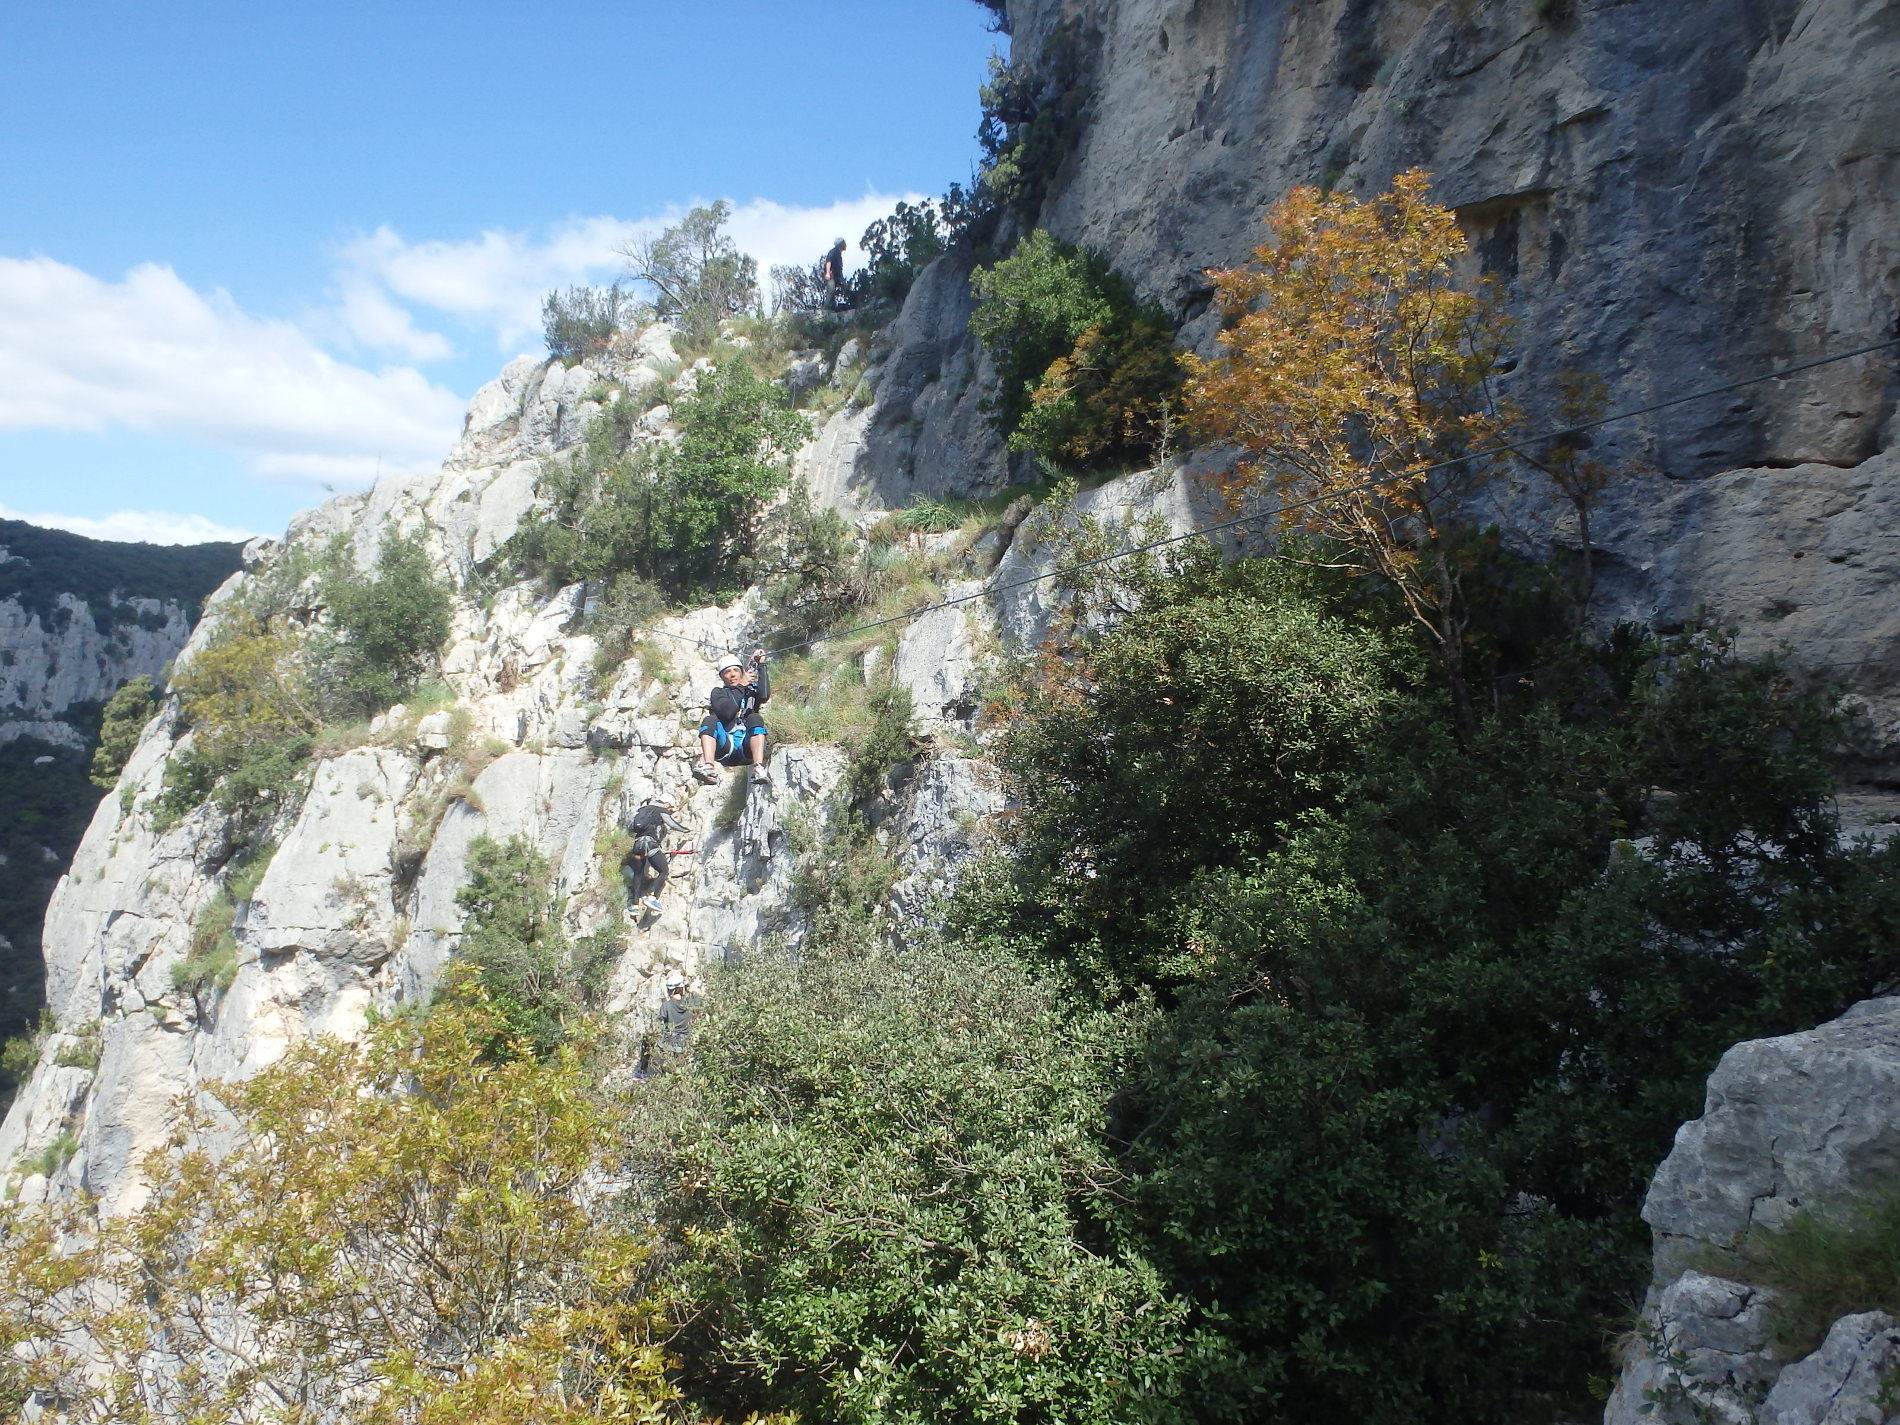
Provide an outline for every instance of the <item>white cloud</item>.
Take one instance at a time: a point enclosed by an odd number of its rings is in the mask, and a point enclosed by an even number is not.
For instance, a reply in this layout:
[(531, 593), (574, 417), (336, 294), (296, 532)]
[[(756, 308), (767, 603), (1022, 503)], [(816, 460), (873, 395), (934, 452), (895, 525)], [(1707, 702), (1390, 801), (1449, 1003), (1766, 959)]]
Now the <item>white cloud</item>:
[(368, 351), (392, 353), (411, 361), (430, 361), (444, 359), (454, 354), (453, 345), (441, 334), (417, 328), (412, 314), (395, 304), (384, 290), (356, 273), (344, 277), (335, 319), (349, 344)]
[[(577, 285), (603, 285), (626, 276), (622, 250), (640, 236), (653, 235), (685, 214), (685, 207), (676, 207), (653, 219), (631, 220), (604, 216), (570, 219), (541, 238), (494, 229), (470, 240), (410, 242), (386, 226), (339, 249), (344, 293), (384, 292), (391, 311), (398, 302), (447, 314), (465, 323), (492, 331), (498, 349), (513, 349), (539, 335), (541, 303), (550, 290)], [(919, 195), (869, 195), (820, 207), (799, 208), (759, 199), (735, 207), (727, 229), (740, 249), (757, 258), (763, 285), (772, 265), (814, 264), (840, 234), (854, 242), (868, 224), (889, 213), (898, 200), (919, 201)], [(428, 360), (419, 351), (399, 344), (406, 336), (381, 347)]]
[[(115, 427), (179, 438), (233, 452), (266, 477), (321, 480), (338, 487), (362, 487), (378, 473), (424, 469), (443, 458), (459, 432), (464, 401), (408, 366), (372, 370), (337, 360), (293, 323), (261, 319), (244, 313), (222, 292), (198, 293), (167, 267), (146, 263), (115, 284), (47, 258), (0, 259), (0, 429), (100, 430)], [(411, 350), (426, 348), (426, 333), (412, 333)]]
[[(144, 263), (115, 283), (46, 257), (0, 258), (0, 430), (132, 431), (201, 445), (231, 454), (259, 478), (333, 489), (364, 488), (379, 475), (426, 471), (446, 455), (460, 431), (464, 400), (418, 371), (415, 364), (455, 358), (470, 335), (490, 337), (501, 351), (539, 350), (542, 300), (552, 288), (609, 283), (626, 275), (622, 249), (684, 216), (681, 205), (651, 219), (572, 218), (538, 235), (494, 230), (466, 240), (409, 242), (387, 226), (339, 248), (329, 305), (294, 322), (247, 314), (223, 291), (198, 292), (165, 265)], [(808, 209), (758, 199), (735, 207), (728, 229), (738, 246), (758, 259), (762, 283), (773, 265), (814, 263), (840, 233), (851, 239), (908, 195), (870, 195)], [(44, 518), (62, 528), (143, 531), (100, 537), (197, 540), (239, 535), (201, 517), (127, 511), (96, 520)], [(377, 367), (343, 359), (336, 352), (373, 353), (395, 364)]]
[(0, 518), (16, 520), (39, 526), (64, 530), (96, 539), (173, 545), (212, 542), (244, 541), (254, 537), (252, 532), (218, 524), (201, 515), (182, 515), (159, 511), (119, 510), (100, 518), (51, 514), (27, 514), (0, 505)]

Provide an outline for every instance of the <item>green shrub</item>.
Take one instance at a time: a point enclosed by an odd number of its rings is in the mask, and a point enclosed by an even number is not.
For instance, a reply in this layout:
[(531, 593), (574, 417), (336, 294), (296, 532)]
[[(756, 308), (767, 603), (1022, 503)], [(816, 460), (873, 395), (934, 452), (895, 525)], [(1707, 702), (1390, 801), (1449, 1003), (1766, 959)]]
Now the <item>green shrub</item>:
[(143, 731), (158, 706), (157, 692), (150, 677), (139, 675), (122, 684), (114, 693), (104, 708), (99, 739), (91, 760), (90, 779), (95, 785), (108, 790), (115, 786)]
[(37, 1018), (30, 1023), (24, 1033), (6, 1038), (0, 1045), (0, 1096), (9, 1101), (35, 1070), (47, 1039), (54, 1031), (55, 1027), (49, 1010), (42, 1005), (38, 1007)]
[(63, 1045), (55, 1052), (54, 1061), (56, 1066), (96, 1070), (101, 1060), (103, 1049), (103, 1029), (100, 1021), (94, 1021), (81, 1027), (73, 1032), (73, 1042)]
[(761, 556), (761, 579), (773, 626), (765, 641), (773, 646), (804, 641), (842, 626), (866, 604), (873, 583), (854, 530), (835, 509), (814, 507), (808, 488), (800, 481), (773, 522)]
[(998, 420), (1013, 448), (1032, 451), (1049, 460), (1086, 466), (1143, 456), (1157, 449), (1166, 438), (1167, 403), (1180, 384), (1181, 372), (1173, 351), (1171, 326), (1157, 306), (1138, 304), (1129, 285), (1098, 256), (1059, 242), (1039, 228), (1026, 237), (1011, 256), (972, 274), (972, 289), (979, 299), (970, 327), (993, 355), (999, 374)]
[(341, 537), (326, 552), (319, 593), (330, 617), (313, 650), (311, 678), (330, 716), (368, 715), (394, 704), (412, 691), (430, 670), (450, 631), (452, 602), (448, 588), (436, 575), (421, 537), (385, 532), (372, 574), (359, 572)]
[(273, 627), (246, 608), (234, 609), (224, 616), (211, 639), (172, 680), (194, 738), (188, 751), (170, 758), (154, 816), (161, 829), (210, 798), (237, 818), (242, 837), (271, 820), (298, 784), (316, 732), (321, 725), (317, 696), (310, 687), (305, 641)]
[(681, 222), (667, 228), (654, 238), (638, 240), (625, 251), (632, 276), (652, 289), (655, 314), (676, 323), (688, 349), (703, 348), (717, 338), (722, 321), (754, 312), (758, 306), (757, 269), (754, 258), (741, 254), (723, 229), (731, 214), (731, 205), (722, 199), (709, 206), (692, 208)]
[(1164, 1005), (1116, 1099), (1131, 1240), (1193, 1303), (1196, 1418), (1478, 1423), (1583, 1411), (1612, 1324), (1646, 1279), (1648, 1236), (1638, 1212), (1650, 1176), (1728, 1044), (1812, 1026), (1891, 979), (1900, 924), (1900, 850), (1840, 846), (1828, 807), (1840, 725), (1826, 696), (1704, 634), (1553, 648), (1503, 626), (1473, 630), (1497, 662), (1496, 702), (1463, 734), (1390, 592), (1310, 566), (1207, 563), (1124, 588), (1115, 624), (1051, 663), (1002, 741), (1016, 855), (966, 879), (952, 927), (961, 936), (1068, 973), (1079, 997), (1160, 994)]
[(49, 1177), (60, 1169), (77, 1153), (79, 1145), (77, 1137), (70, 1129), (64, 1129), (39, 1154), (23, 1163), (27, 1171)]
[(635, 306), (617, 284), (605, 288), (573, 287), (563, 292), (550, 292), (542, 305), (544, 336), (550, 356), (570, 366), (604, 351), (624, 322), (636, 318)]
[(616, 950), (606, 933), (572, 942), (560, 930), (565, 903), (552, 890), (552, 868), (546, 855), (520, 835), (502, 842), (483, 835), (471, 844), (468, 861), (469, 884), (457, 892), (456, 904), (466, 913), (459, 947), (462, 959), (475, 967), (482, 985), (509, 1035), (545, 1057), (567, 1041), (580, 1016), (597, 1003), (604, 975)]
[(170, 976), (172, 988), (195, 995), (228, 989), (236, 977), (238, 949), (233, 932), (236, 915), (236, 904), (227, 890), (221, 890), (195, 920), (187, 956), (172, 966)]
[(754, 575), (759, 513), (790, 479), (790, 459), (811, 433), (805, 419), (793, 410), (783, 387), (758, 377), (743, 360), (726, 358), (702, 375), (692, 392), (676, 401), (672, 415), (681, 432), (678, 444), (666, 447), (656, 459), (656, 477), (663, 496), (655, 512), (656, 534), (678, 588), (698, 594), (730, 592)]
[(1060, 993), (1007, 963), (920, 946), (895, 957), (765, 955), (716, 979), (687, 1065), (666, 1083), (672, 1112), (644, 1117), (673, 1125), (659, 1205), (666, 1234), (683, 1248), (673, 1279), (687, 1306), (679, 1345), (688, 1391), (709, 1414), (781, 1409), (825, 1421), (1120, 1422), (1142, 1418), (1181, 1386), (1180, 1305), (1168, 1285), (1119, 1244), (1110, 1205), (1121, 1179), (1104, 1146), (1107, 1101), (1131, 1033), (1124, 1015), (1069, 1012)]
[(678, 597), (695, 599), (732, 591), (756, 573), (760, 513), (789, 480), (790, 459), (810, 433), (781, 386), (758, 376), (743, 357), (729, 354), (701, 376), (693, 392), (676, 399), (672, 416), (682, 435), (676, 447), (634, 442), (630, 402), (614, 401), (595, 417), (577, 451), (542, 464), (540, 490), (550, 500), (549, 518), (526, 523), (498, 554), (502, 566), (559, 584), (583, 580), (611, 590), (629, 579), (643, 581)]
[(900, 201), (889, 216), (869, 224), (859, 242), (867, 260), (854, 281), (854, 301), (860, 305), (902, 302), (922, 269), (957, 243), (987, 214), (987, 196), (952, 183), (940, 199), (926, 199), (915, 205)]
[[(1870, 1311), (1900, 1313), (1900, 1189), (1889, 1187), (1850, 1204), (1835, 1204), (1830, 1209), (1802, 1208), (1780, 1229), (1751, 1228), (1740, 1253), (1742, 1279), (1773, 1288), (1778, 1295), (1771, 1308), (1772, 1343), (1781, 1360), (1796, 1360), (1818, 1348), (1832, 1324), (1843, 1316)], [(1713, 1262), (1706, 1269), (1725, 1275), (1731, 1268)]]

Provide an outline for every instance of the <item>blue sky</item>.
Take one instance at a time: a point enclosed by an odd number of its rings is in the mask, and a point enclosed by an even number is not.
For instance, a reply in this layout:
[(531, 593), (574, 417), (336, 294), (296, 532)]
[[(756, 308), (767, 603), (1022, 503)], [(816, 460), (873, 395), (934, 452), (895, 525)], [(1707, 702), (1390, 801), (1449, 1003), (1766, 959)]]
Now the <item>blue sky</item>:
[(616, 277), (615, 247), (695, 202), (724, 197), (735, 205), (734, 234), (762, 263), (814, 259), (838, 233), (853, 238), (900, 196), (933, 193), (970, 173), (984, 60), (1000, 42), (972, 0), (671, 0), (545, 0), (541, 3), (315, 0), (302, 5), (0, 2), (10, 58), (0, 88), (0, 450), (0, 512), (122, 539), (279, 532), (294, 511), (384, 471), (432, 466), (448, 451), (468, 396), (515, 353), (540, 350), (535, 311), (547, 288)]

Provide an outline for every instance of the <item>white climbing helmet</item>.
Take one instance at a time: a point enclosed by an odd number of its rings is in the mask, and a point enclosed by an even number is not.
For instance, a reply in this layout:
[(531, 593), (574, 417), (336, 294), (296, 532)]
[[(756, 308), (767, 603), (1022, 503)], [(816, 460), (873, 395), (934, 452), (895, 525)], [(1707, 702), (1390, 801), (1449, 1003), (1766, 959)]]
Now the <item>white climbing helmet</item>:
[(716, 665), (716, 672), (722, 674), (727, 668), (743, 669), (745, 665), (740, 659), (729, 653), (721, 656)]

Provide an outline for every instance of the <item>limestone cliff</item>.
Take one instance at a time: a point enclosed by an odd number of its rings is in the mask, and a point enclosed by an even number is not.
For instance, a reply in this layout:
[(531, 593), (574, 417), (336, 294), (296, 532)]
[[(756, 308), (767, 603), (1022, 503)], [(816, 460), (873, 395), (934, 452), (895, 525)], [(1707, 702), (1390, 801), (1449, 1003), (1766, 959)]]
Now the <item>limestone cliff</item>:
[[(756, 596), (666, 619), (604, 691), (589, 688), (595, 649), (579, 585), (549, 594), (531, 582), (489, 589), (469, 578), (534, 508), (539, 460), (576, 442), (595, 412), (602, 376), (640, 387), (672, 353), (662, 326), (616, 357), (585, 366), (518, 360), (473, 399), (464, 436), (441, 470), (335, 500), (297, 519), (282, 545), (253, 550), (253, 578), (298, 546), (313, 548), (345, 533), (368, 559), (384, 529), (421, 533), (440, 571), (462, 588), (441, 670), (455, 703), (425, 716), (394, 707), (349, 744), (320, 754), (300, 804), (277, 825), (269, 867), (236, 916), (237, 967), (228, 989), (185, 989), (172, 972), (189, 956), (194, 927), (218, 895), (227, 852), (222, 813), (207, 805), (160, 831), (152, 815), (168, 762), (189, 744), (174, 710), (155, 717), (54, 896), (46, 922), (47, 999), (59, 1028), (0, 1133), (0, 1155), (27, 1194), (84, 1188), (115, 1204), (136, 1191), (135, 1160), (164, 1137), (169, 1103), (205, 1078), (242, 1075), (275, 1058), (300, 1034), (359, 1032), (368, 1013), (426, 995), (457, 945), (469, 847), (478, 836), (525, 835), (550, 856), (576, 934), (607, 926), (622, 940), (607, 1007), (636, 1021), (655, 1006), (663, 976), (743, 954), (768, 934), (797, 939), (791, 838), (815, 825), (846, 765), (842, 751), (819, 744), (781, 748), (770, 787), (700, 786), (689, 775), (714, 652), (750, 644), (760, 612)], [(1046, 594), (1033, 587), (917, 621), (891, 650), (895, 676), (911, 688), (929, 747), (895, 774), (874, 812), (880, 838), (903, 872), (890, 913), (916, 916), (1002, 805), (993, 774), (967, 740), (982, 661), (1006, 628), (1035, 632), (1048, 617)], [(677, 873), (660, 916), (633, 921), (600, 844), (634, 807), (666, 797), (696, 831), (686, 873)], [(1140, 476), (1090, 492), (1090, 509), (1189, 519), (1178, 479)], [(1002, 560), (1019, 573), (1050, 557), (1015, 545), (1007, 525), (965, 552), (959, 534), (930, 537), (974, 577)], [(820, 487), (837, 478), (826, 453), (857, 412), (835, 415), (806, 455), (807, 476)], [(71, 1067), (80, 1040), (98, 1044), (97, 1068)], [(652, 412), (642, 438), (667, 439), (664, 406)], [(188, 661), (218, 622), (218, 600), (182, 661)]]
[[(1323, 183), (1367, 195), (1412, 165), (1429, 169), (1518, 318), (1517, 366), (1505, 385), (1535, 412), (1565, 368), (1604, 376), (1611, 410), (1632, 408), (1900, 335), (1900, 20), (1885, 0), (1718, 0), (1692, 5), (1555, 0), (1011, 0), (1011, 61), (1048, 111), (1074, 109), (1032, 223), (1098, 250), (1174, 313), (1189, 344), (1211, 344), (1207, 268), (1239, 263), (1259, 240), (1263, 209), (1297, 183)], [(1601, 562), (1597, 616), (1675, 627), (1701, 610), (1739, 628), (1746, 651), (1785, 646), (1866, 698), (1888, 763), (1900, 738), (1900, 608), (1889, 594), (1896, 568), (1895, 361), (1890, 350), (1606, 428), (1594, 451), (1621, 472), (1593, 521)], [(968, 261), (952, 255), (920, 282), (880, 370), (890, 397), (864, 419), (848, 477), (892, 504), (919, 492), (996, 488), (1010, 478), (1006, 453), (967, 419), (982, 356), (966, 333)], [(1513, 520), (1560, 547), (1575, 530), (1519, 490)], [(918, 450), (955, 452), (955, 460), (917, 460)]]
[[(1580, 0), (1016, 0), (1009, 9), (1018, 69), (1065, 75), (1086, 101), (1031, 221), (1101, 250), (1176, 314), (1190, 343), (1211, 341), (1205, 268), (1245, 257), (1264, 206), (1296, 182), (1323, 181), (1369, 192), (1414, 163), (1434, 170), (1522, 321), (1515, 393), (1534, 407), (1557, 370), (1583, 366), (1611, 379), (1613, 407), (1640, 404), (1891, 335), (1896, 315), (1900, 20), (1879, 0), (1718, 0), (1695, 6)], [(609, 926), (622, 942), (609, 1007), (634, 1019), (650, 1012), (665, 972), (695, 975), (767, 936), (798, 937), (793, 849), (845, 772), (844, 753), (820, 742), (781, 748), (769, 789), (699, 788), (688, 772), (712, 652), (750, 643), (762, 619), (758, 595), (668, 618), (600, 690), (589, 685), (596, 646), (582, 589), (493, 584), (483, 570), (537, 503), (538, 462), (577, 443), (602, 400), (601, 378), (636, 387), (672, 368), (669, 335), (659, 327), (590, 365), (516, 361), (473, 399), (462, 440), (437, 472), (386, 482), (298, 517), (283, 543), (253, 550), (257, 571), (342, 534), (366, 564), (386, 530), (418, 533), (458, 596), (441, 672), (454, 704), (422, 715), (399, 707), (321, 754), (232, 930), (239, 958), (228, 989), (192, 991), (173, 976), (219, 887), (227, 852), (219, 813), (205, 807), (160, 830), (152, 804), (189, 735), (171, 709), (150, 724), (115, 797), (103, 802), (46, 919), (48, 998), (59, 1028), (0, 1132), (0, 1161), (26, 1195), (89, 1189), (116, 1205), (137, 1195), (136, 1157), (164, 1137), (169, 1103), (204, 1079), (249, 1073), (302, 1034), (359, 1031), (368, 1014), (425, 995), (457, 947), (470, 846), (479, 835), (526, 835), (552, 858), (574, 932)], [(1871, 768), (1887, 776), (1900, 735), (1893, 361), (1870, 358), (1616, 427), (1598, 448), (1623, 471), (1601, 514), (1603, 616), (1678, 625), (1702, 606), (1743, 628), (1745, 649), (1778, 643), (1846, 677), (1875, 715)], [(985, 416), (989, 363), (968, 332), (970, 255), (952, 252), (923, 273), (892, 328), (816, 376), (861, 395), (814, 429), (799, 470), (821, 501), (864, 515), (930, 495), (1002, 491), (1021, 475)], [(1048, 589), (1031, 587), (934, 612), (873, 653), (911, 690), (929, 747), (876, 798), (877, 836), (904, 872), (885, 913), (913, 918), (980, 838), (1002, 799), (970, 721), (992, 650), (1033, 640), (1052, 612)], [(697, 832), (694, 854), (652, 922), (630, 921), (600, 842), (627, 811), (653, 797), (671, 798)], [(1049, 564), (1008, 520), (977, 542), (941, 535), (953, 595)], [(1126, 477), (1082, 497), (1092, 512), (1196, 522), (1192, 482), (1169, 473)], [(1688, 1279), (1673, 1260), (1659, 1274), (1652, 1317), (1665, 1331)], [(1572, 533), (1522, 496), (1516, 514), (1560, 546)], [(641, 439), (670, 438), (663, 405), (640, 417)], [(1891, 1010), (1876, 1006), (1835, 1033), (1862, 1034)], [(1802, 1107), (1826, 1137), (1830, 1101)]]
[(1755, 1280), (1736, 1253), (1750, 1229), (1783, 1227), (1801, 1209), (1838, 1213), (1867, 1194), (1890, 1191), (1900, 1153), (1900, 999), (1869, 1000), (1814, 1031), (1736, 1045), (1710, 1078), (1705, 1114), (1682, 1127), (1648, 1194), (1643, 1214), (1655, 1233), (1655, 1275), (1628, 1361), (1606, 1416), (1606, 1425), (1688, 1425), (1713, 1420), (1749, 1425), (1839, 1425), (1892, 1419), (1889, 1384), (1900, 1361), (1900, 1323), (1881, 1311), (1856, 1312), (1837, 1321), (1815, 1351), (1787, 1360), (1770, 1343), (1777, 1291)]

